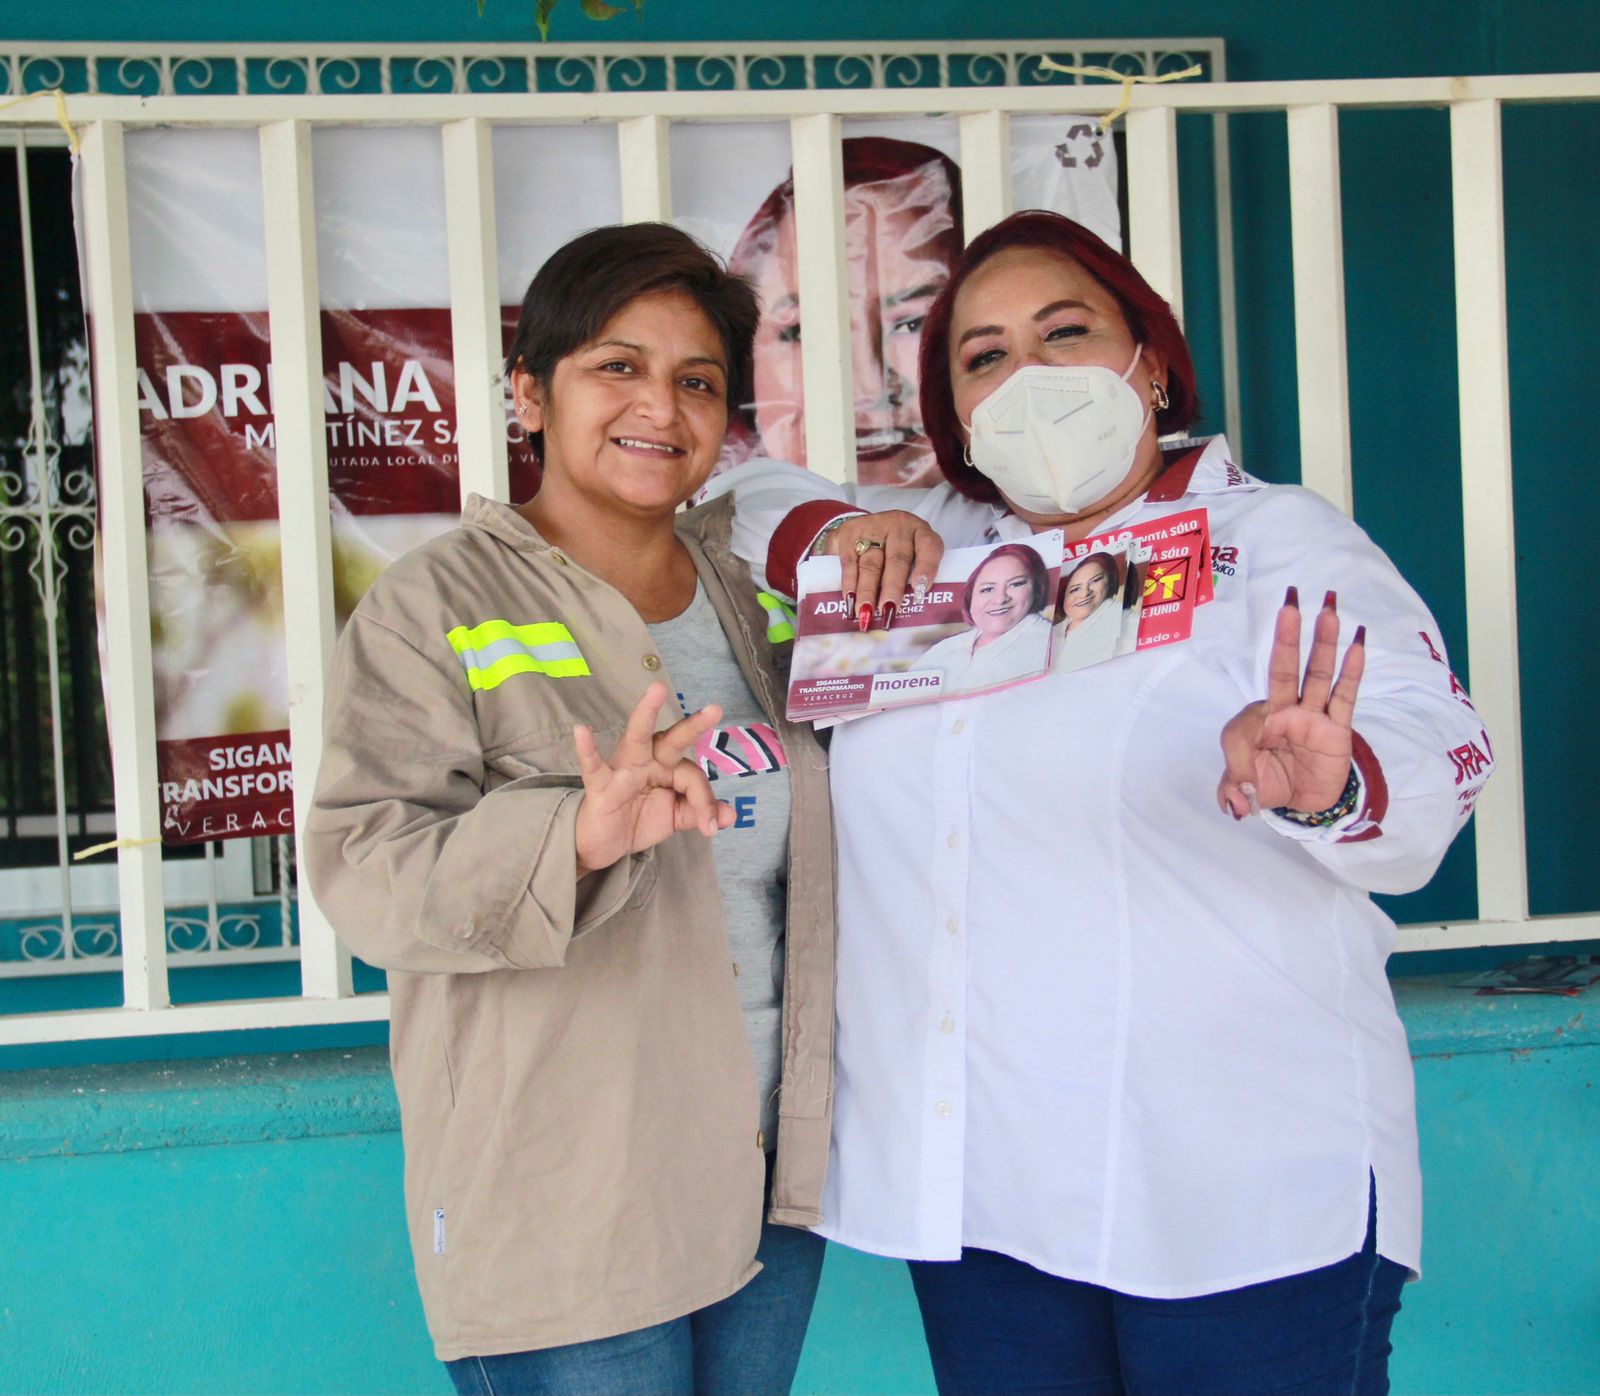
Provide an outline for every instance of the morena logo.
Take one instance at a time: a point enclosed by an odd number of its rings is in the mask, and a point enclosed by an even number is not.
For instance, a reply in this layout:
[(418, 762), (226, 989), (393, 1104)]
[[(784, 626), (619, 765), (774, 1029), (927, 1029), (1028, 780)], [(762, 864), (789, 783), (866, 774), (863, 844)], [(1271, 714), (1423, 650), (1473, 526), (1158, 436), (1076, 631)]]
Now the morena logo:
[(935, 672), (924, 672), (899, 675), (878, 675), (873, 678), (871, 694), (873, 700), (884, 694), (937, 690), (942, 687), (944, 674)]

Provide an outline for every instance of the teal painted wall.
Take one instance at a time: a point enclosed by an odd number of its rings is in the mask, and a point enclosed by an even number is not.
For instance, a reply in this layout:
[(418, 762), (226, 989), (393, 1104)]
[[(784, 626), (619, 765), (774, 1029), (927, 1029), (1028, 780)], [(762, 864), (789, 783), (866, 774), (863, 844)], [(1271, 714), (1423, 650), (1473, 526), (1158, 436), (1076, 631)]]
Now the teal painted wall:
[[(9, 1218), (0, 1266), (0, 1391), (39, 1393), (447, 1393), (450, 1385), (430, 1353), (406, 1244), (393, 1093), (381, 1052), (361, 1052), (17, 1073), (0, 1096), (0, 1188)], [(1483, 1000), (1437, 980), (1405, 982), (1400, 995), (1416, 1059), (1426, 1191), (1425, 1278), (1405, 1291), (1392, 1370), (1396, 1396), (1569, 1396), (1600, 1391), (1600, 1250), (1600, 1198), (1593, 1186), (1593, 1160), (1600, 1155), (1600, 1026), (1584, 1000)], [(832, 1247), (796, 1387), (802, 1393), (932, 1393), (932, 1381), (904, 1267)]]

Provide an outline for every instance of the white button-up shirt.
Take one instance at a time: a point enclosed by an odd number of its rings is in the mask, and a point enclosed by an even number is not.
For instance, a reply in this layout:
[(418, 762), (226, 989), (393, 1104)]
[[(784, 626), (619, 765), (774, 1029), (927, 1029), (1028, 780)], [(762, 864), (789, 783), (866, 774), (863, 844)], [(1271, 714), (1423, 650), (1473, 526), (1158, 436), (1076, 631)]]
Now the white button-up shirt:
[[(965, 1246), (997, 1250), (1057, 1275), (1157, 1298), (1205, 1294), (1309, 1270), (1357, 1252), (1367, 1223), (1369, 1169), (1376, 1178), (1379, 1252), (1415, 1270), (1420, 1260), (1420, 1188), (1409, 1051), (1384, 972), (1395, 929), (1367, 894), (1421, 886), (1466, 818), (1491, 762), (1487, 735), (1448, 666), (1435, 620), (1365, 533), (1315, 495), (1245, 477), (1219, 439), (1110, 521), (1108, 528), (1204, 505), (1209, 511), (1217, 595), (1195, 613), (1193, 638), (990, 694), (880, 714), (837, 729), (831, 755), (839, 853), (838, 1061), (832, 1154), (821, 1233), (872, 1253), (954, 1260)], [(1364, 622), (1368, 661), (1355, 716), (1361, 795), (1356, 811), (1330, 831), (1309, 831), (1267, 814), (1238, 824), (1216, 806), (1220, 728), (1245, 703), (1264, 696), (1274, 616), (1293, 583), (1308, 613), (1336, 588), (1345, 641)], [(936, 490), (923, 505), (954, 546), (1023, 530), (1019, 523)], [(776, 496), (758, 489), (750, 536), (770, 533)]]

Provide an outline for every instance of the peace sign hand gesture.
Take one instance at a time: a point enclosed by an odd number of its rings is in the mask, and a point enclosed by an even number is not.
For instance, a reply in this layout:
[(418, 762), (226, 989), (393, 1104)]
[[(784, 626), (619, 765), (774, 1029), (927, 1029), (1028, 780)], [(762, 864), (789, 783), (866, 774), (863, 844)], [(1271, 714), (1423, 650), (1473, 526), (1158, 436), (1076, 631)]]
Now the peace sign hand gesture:
[(1364, 625), (1358, 628), (1335, 678), (1334, 666), (1340, 629), (1334, 592), (1328, 592), (1317, 618), (1303, 679), (1298, 666), (1301, 626), (1296, 589), (1290, 586), (1278, 615), (1268, 670), (1268, 699), (1247, 706), (1225, 724), (1221, 737), (1226, 769), (1218, 787), (1218, 805), (1237, 820), (1260, 808), (1288, 808), (1311, 813), (1333, 808), (1344, 792), (1351, 770), (1353, 709), (1364, 666)]
[(606, 868), (625, 855), (651, 848), (676, 832), (697, 829), (708, 838), (734, 822), (734, 812), (728, 804), (715, 799), (704, 771), (685, 756), (722, 716), (722, 708), (712, 704), (660, 733), (654, 731), (656, 720), (667, 697), (667, 686), (657, 681), (642, 695), (608, 761), (600, 756), (592, 729), (580, 724), (573, 729), (584, 793), (576, 820), (577, 875)]

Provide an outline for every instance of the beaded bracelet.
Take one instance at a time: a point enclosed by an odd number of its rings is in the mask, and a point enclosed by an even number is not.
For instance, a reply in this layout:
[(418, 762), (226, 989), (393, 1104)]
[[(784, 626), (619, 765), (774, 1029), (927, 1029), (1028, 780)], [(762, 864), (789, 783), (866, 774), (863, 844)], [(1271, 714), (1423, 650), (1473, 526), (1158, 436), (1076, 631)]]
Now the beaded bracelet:
[(832, 519), (821, 528), (813, 540), (809, 553), (810, 556), (822, 556), (828, 539), (846, 520), (860, 516), (856, 513), (845, 513), (837, 516)]
[(1328, 828), (1345, 818), (1354, 811), (1360, 792), (1360, 782), (1353, 762), (1342, 796), (1333, 806), (1318, 812), (1308, 812), (1285, 807), (1277, 807), (1271, 811), (1275, 816), (1302, 827), (1312, 829)]

